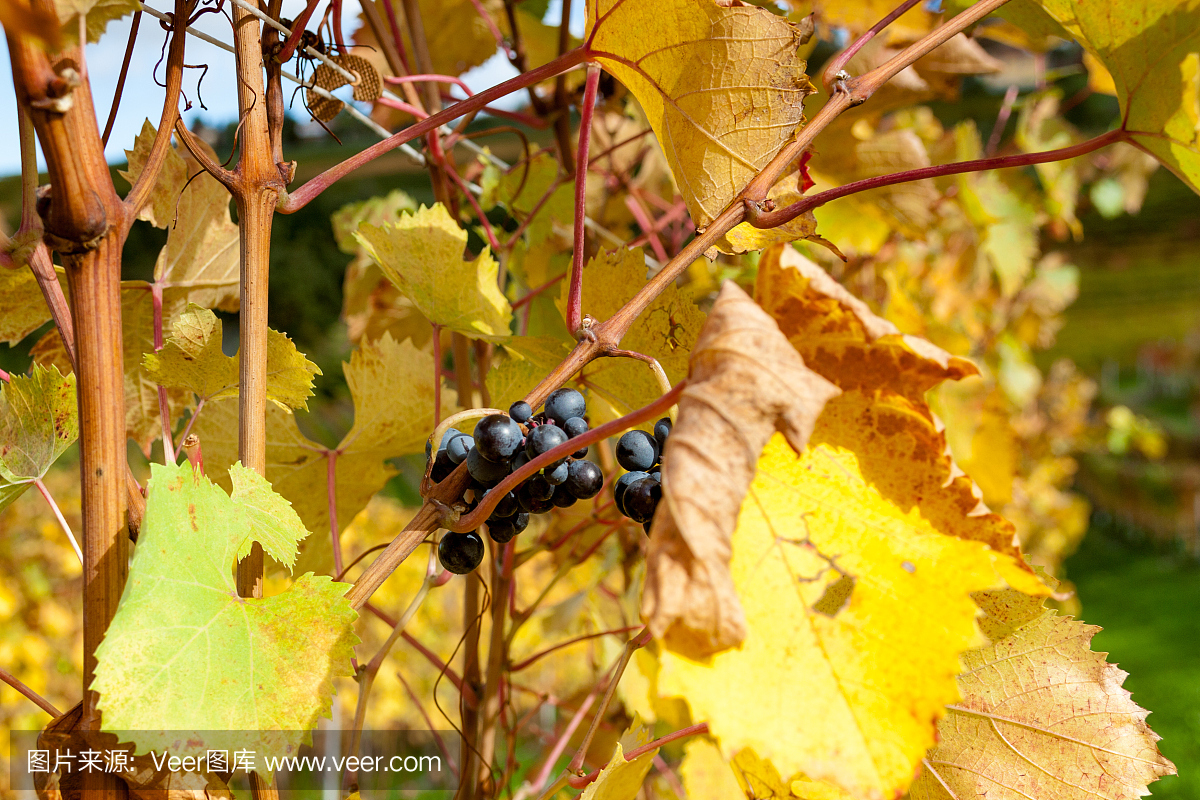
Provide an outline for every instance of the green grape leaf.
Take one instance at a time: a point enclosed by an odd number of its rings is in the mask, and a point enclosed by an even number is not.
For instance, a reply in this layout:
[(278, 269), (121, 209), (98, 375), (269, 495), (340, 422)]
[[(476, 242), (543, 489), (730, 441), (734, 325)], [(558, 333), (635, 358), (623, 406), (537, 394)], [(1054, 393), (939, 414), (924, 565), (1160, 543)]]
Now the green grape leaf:
[[(152, 380), (165, 387), (188, 389), (204, 401), (237, 396), (239, 388), (239, 358), (222, 353), (222, 324), (213, 312), (190, 303), (185, 311), (174, 320), (172, 334), (158, 353), (147, 353), (143, 358), (143, 366)], [(274, 330), (268, 330), (267, 383), (267, 399), (286, 407), (307, 409), (307, 398), (312, 395), (313, 376), (321, 374), (320, 369), (301, 354), (287, 336)]]
[(440, 203), (430, 208), (422, 207), (414, 214), (406, 214), (394, 223), (380, 226), (363, 223), (355, 237), (388, 277), (432, 323), (474, 338), (497, 340), (509, 336), (512, 313), (510, 304), (498, 288), (498, 264), (487, 249), (471, 262), (462, 258), (468, 237)]
[[(258, 750), (299, 746), (331, 704), (334, 677), (352, 675), (350, 660), (358, 640), (350, 627), (358, 615), (343, 596), (349, 586), (305, 573), (284, 592), (262, 599), (238, 597), (234, 565), (256, 540), (275, 558), (290, 566), (299, 541), (308, 535), (297, 515), (260, 475), (237, 464), (229, 469), (234, 490), (231, 496), (186, 464), (151, 465), (146, 514), (118, 610), (96, 654), (97, 666), (92, 688), (99, 693), (105, 731), (132, 731), (138, 753), (170, 746), (168, 731), (236, 731), (261, 745)], [(185, 747), (203, 752), (206, 741), (190, 740)]]
[[(669, 285), (636, 320), (622, 340), (622, 348), (650, 356), (659, 361), (670, 383), (674, 384), (687, 375), (689, 355), (706, 317), (693, 301), (690, 290)], [(623, 306), (646, 283), (646, 268), (642, 248), (630, 248), (597, 255), (585, 265), (583, 275), (582, 309), (596, 319), (607, 319)], [(663, 393), (649, 366), (642, 361), (625, 358), (607, 358), (593, 361), (575, 377), (582, 388), (605, 399), (618, 417), (646, 405)], [(564, 280), (557, 303), (564, 318), (569, 285)]]
[(358, 255), (361, 251), (361, 247), (354, 235), (363, 222), (379, 225), (395, 222), (404, 213), (412, 213), (418, 210), (418, 204), (407, 193), (397, 189), (385, 195), (345, 205), (332, 215), (331, 220), (336, 242), (340, 250), (349, 255)]
[(0, 342), (12, 345), (22, 340), (50, 319), (51, 315), (32, 271), (27, 265), (11, 269), (0, 267)]
[(806, 63), (797, 53), (812, 33), (765, 9), (711, 0), (670, 0), (658, 3), (637, 3), (618, 0), (596, 0), (587, 4), (588, 45), (592, 57), (631, 91), (641, 105), (663, 149), (695, 225), (705, 228), (793, 136), (802, 123), (804, 98), (814, 90), (805, 74)]
[(1122, 115), (1122, 125), (1139, 147), (1152, 154), (1196, 191), (1200, 193), (1200, 4), (1193, 0), (1148, 0), (1144, 2), (1108, 3), (1101, 0), (1040, 0), (1041, 7), (1099, 60), (1112, 76)]
[(31, 376), (13, 375), (10, 382), (0, 387), (0, 511), (8, 506), (38, 479), (42, 478), (57, 459), (78, 437), (77, 406), (74, 375), (62, 375), (57, 369), (34, 366)]

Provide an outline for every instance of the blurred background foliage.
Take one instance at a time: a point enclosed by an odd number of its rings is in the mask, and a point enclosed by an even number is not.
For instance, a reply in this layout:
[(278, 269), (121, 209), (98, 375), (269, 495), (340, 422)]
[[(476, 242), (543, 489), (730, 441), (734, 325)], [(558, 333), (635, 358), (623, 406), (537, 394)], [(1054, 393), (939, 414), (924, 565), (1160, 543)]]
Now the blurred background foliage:
[[(976, 361), (983, 375), (939, 389), (933, 399), (959, 464), (978, 482), (987, 504), (1015, 522), (1027, 553), (1077, 592), (1063, 608), (1105, 628), (1095, 645), (1132, 674), (1125, 685), (1153, 715), (1150, 721), (1181, 775), (1154, 784), (1154, 796), (1200, 798), (1200, 416), (1200, 198), (1138, 150), (1121, 145), (1072, 162), (905, 184), (832, 203), (816, 212), (820, 233), (848, 257), (845, 262), (812, 242), (796, 245), (898, 327)], [(1006, 22), (993, 21), (900, 75), (894, 85), (844, 116), (820, 139), (808, 168), (818, 190), (874, 175), (987, 155), (1058, 148), (1103, 132), (1117, 115), (1117, 103), (1076, 46), (1032, 37)], [(397, 152), (339, 182), (296, 215), (276, 217), (272, 245), (270, 321), (324, 370), (308, 414), (297, 414), (306, 435), (332, 446), (349, 427), (353, 411), (340, 366), (357, 340), (391, 331), (429, 346), (425, 322), (355, 248), (333, 217), (350, 203), (388, 199), (345, 211), (338, 219), (390, 213), (432, 199), (426, 173)], [(40, 497), (30, 491), (0, 518), (0, 618), (0, 662), (61, 708), (73, 703), (80, 669), (79, 566)], [(677, 252), (691, 232), (685, 216), (648, 233), (625, 198), (669, 208), (676, 191), (651, 135), (609, 153), (610, 177), (589, 176), (589, 210), (604, 226), (662, 258)], [(637, 579), (628, 572), (638, 540), (630, 537), (559, 580), (524, 635), (555, 639), (636, 623), (636, 603), (596, 604), (594, 590), (615, 569), (628, 579), (604, 588), (615, 597)], [(507, 175), (460, 157), (461, 172), (492, 190), (488, 221), (511, 233), (550, 180), (522, 158), (554, 145), (551, 132), (526, 128), (487, 134), (495, 119), (472, 123), (480, 142), (517, 167)], [(428, 698), (456, 705), (427, 659), (412, 658), (403, 677), (384, 669), (371, 708), (373, 723), (445, 728)], [(342, 536), (349, 553), (388, 540), (410, 513), (421, 462), (410, 461)], [(555, 225), (553, 200), (545, 230), (530, 235), (508, 258), (513, 299), (562, 272), (571, 239)], [(521, 675), (526, 688), (553, 679), (561, 710), (578, 704), (615, 651), (608, 637), (591, 643), (576, 664), (550, 657)], [(344, 114), (330, 125), (341, 141), (291, 132), (285, 152), (300, 163), (300, 181), (375, 140)], [(633, 100), (608, 83), (592, 150), (602, 151), (648, 128)], [(439, 639), (407, 643), (449, 656), (462, 627), (454, 593), (424, 605), (411, 629)], [(756, 256), (697, 261), (684, 278), (700, 299), (711, 299), (722, 279), (753, 283)], [(148, 278), (166, 233), (139, 221), (125, 250), (125, 278)], [(679, 709), (646, 701), (646, 674), (633, 669), (620, 686), (625, 709), (679, 727)], [(423, 558), (412, 558), (373, 600), (378, 609), (400, 609), (422, 579)], [(809, 63), (814, 76), (855, 24), (828, 9)], [(78, 528), (78, 489), (70, 454), (46, 478), (72, 526)], [(0, 728), (40, 728), (44, 715), (0, 686)], [(517, 316), (522, 331), (557, 334), (552, 290)], [(19, 181), (0, 179), (0, 224), (10, 229), (19, 216)], [(13, 347), (0, 347), (0, 368), (24, 371), (40, 332)], [(902, 24), (859, 54), (851, 70), (876, 63), (906, 30)], [(199, 131), (223, 155), (233, 148), (233, 125)], [(559, 566), (546, 556), (525, 588), (550, 582)], [(464, 209), (472, 251), (483, 249), (482, 231)], [(235, 351), (237, 315), (225, 315), (226, 347)], [(382, 623), (365, 636), (376, 647), (388, 631)], [(813, 95), (807, 113), (813, 114), (824, 96)]]

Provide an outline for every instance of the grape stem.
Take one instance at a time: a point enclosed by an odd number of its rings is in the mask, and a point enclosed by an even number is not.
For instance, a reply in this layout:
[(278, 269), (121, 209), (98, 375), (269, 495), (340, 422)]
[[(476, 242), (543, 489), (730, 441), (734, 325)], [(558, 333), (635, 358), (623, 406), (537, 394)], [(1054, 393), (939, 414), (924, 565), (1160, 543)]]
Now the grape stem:
[(486, 521), (499, 500), (533, 474), (549, 464), (562, 459), (574, 452), (659, 415), (674, 404), (688, 382), (683, 380), (654, 402), (632, 413), (590, 430), (534, 458), (506, 477), (492, 490), (487, 493), (470, 513), (461, 515), (456, 522), (446, 517), (441, 524), (451, 530), (462, 532), (475, 530)]
[(25, 684), (10, 672), (0, 666), (0, 680), (7, 684), (30, 700), (55, 719), (63, 715), (55, 706)]

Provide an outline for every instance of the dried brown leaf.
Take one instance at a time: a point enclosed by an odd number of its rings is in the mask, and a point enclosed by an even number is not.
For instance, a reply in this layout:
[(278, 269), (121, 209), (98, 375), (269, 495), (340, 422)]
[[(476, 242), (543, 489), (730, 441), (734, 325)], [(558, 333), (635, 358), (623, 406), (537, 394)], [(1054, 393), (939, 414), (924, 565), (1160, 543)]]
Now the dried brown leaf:
[(665, 503), (652, 526), (642, 611), (653, 634), (671, 649), (692, 658), (703, 658), (741, 643), (747, 630), (744, 616), (730, 573), (731, 541), (741, 504), (753, 479), (762, 450), (774, 432), (781, 431), (797, 453), (803, 449), (823, 407), (840, 390), (808, 368), (774, 322), (747, 294), (730, 281), (723, 287), (697, 341), (689, 366), (689, 384), (679, 400), (679, 416), (664, 456), (662, 473)]

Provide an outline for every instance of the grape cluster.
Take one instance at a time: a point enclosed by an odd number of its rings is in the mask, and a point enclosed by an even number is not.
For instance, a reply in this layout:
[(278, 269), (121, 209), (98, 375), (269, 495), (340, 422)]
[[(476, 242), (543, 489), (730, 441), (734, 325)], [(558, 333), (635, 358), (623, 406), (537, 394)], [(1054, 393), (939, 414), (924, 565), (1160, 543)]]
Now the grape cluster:
[[(426, 456), (433, 461), (429, 476), (435, 483), (444, 480), (463, 461), (472, 479), (469, 512), (508, 475), (536, 457), (589, 431), (585, 397), (574, 389), (560, 388), (548, 396), (542, 413), (534, 415), (530, 404), (520, 400), (511, 406), (508, 414), (492, 414), (478, 421), (471, 435), (450, 427), (444, 434), (436, 456), (428, 442)], [(589, 447), (585, 446), (533, 474), (498, 500), (486, 522), (489, 535), (496, 543), (505, 544), (528, 527), (531, 514), (539, 514), (597, 496), (605, 481), (600, 467), (586, 459)], [(641, 430), (627, 431), (617, 443), (616, 458), (627, 471), (614, 485), (615, 504), (621, 513), (642, 524), (647, 532), (662, 493), (658, 465), (671, 425), (669, 418), (656, 422), (653, 435)], [(439, 543), (438, 556), (444, 569), (462, 575), (475, 569), (484, 557), (484, 541), (477, 531), (447, 533)]]
[[(585, 399), (577, 390), (561, 387), (546, 399), (543, 412), (536, 415), (528, 403), (520, 401), (511, 406), (508, 414), (493, 414), (479, 420), (471, 436), (452, 428), (446, 431), (436, 456), (427, 448), (427, 457), (434, 457), (430, 478), (438, 483), (465, 461), (472, 480), (473, 499), (469, 504), (469, 510), (507, 476), (530, 460), (588, 431)], [(565, 458), (549, 464), (499, 499), (487, 521), (488, 533), (496, 543), (506, 543), (529, 526), (530, 514), (544, 513), (555, 507), (569, 507), (578, 501), (596, 497), (603, 485), (603, 475), (598, 465), (585, 459), (589, 448), (585, 445)], [(439, 557), (444, 568), (459, 574), (470, 572), (483, 560), (484, 542), (476, 531), (445, 534), (439, 546)]]

